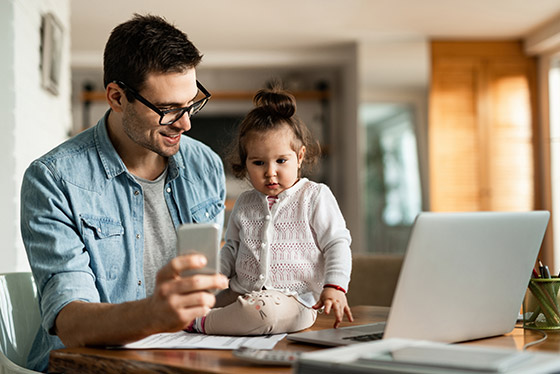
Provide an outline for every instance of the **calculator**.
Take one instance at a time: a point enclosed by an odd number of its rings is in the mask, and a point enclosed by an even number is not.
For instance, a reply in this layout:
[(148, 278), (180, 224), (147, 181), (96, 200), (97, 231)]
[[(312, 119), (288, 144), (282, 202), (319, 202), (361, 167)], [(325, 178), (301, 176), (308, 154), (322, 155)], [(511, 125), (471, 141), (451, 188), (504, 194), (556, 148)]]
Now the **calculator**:
[(247, 348), (239, 348), (232, 352), (234, 356), (240, 359), (254, 363), (264, 365), (289, 366), (293, 365), (298, 359), (302, 352), (286, 350), (270, 350)]

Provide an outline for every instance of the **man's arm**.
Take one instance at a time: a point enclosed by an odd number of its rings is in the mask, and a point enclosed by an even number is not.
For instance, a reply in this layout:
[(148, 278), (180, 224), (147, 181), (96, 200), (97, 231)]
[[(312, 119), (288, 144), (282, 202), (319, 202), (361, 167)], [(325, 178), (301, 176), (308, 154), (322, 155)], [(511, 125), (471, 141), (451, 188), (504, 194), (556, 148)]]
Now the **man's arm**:
[(227, 287), (227, 279), (222, 275), (196, 275), (184, 278), (180, 277), (180, 273), (185, 270), (203, 267), (206, 262), (205, 257), (198, 255), (187, 255), (174, 258), (157, 273), (155, 290), (151, 297), (141, 300), (117, 304), (101, 303), (90, 303), (79, 301), (74, 301), (65, 306), (58, 315), (55, 321), (56, 333), (67, 347), (72, 347), (88, 345), (118, 345), (138, 340), (155, 333), (179, 331), (186, 328), (194, 318), (205, 315), (215, 303), (215, 296), (203, 290), (215, 288), (222, 289)]

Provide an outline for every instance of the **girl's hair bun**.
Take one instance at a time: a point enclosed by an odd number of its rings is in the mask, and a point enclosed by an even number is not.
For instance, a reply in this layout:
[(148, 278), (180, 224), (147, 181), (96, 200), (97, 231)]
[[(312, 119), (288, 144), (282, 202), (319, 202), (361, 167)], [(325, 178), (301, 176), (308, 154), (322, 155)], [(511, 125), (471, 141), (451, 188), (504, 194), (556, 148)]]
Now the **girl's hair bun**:
[(264, 89), (257, 92), (253, 99), (255, 107), (247, 114), (238, 126), (237, 135), (230, 148), (228, 158), (233, 174), (240, 179), (247, 177), (247, 167), (246, 163), (248, 155), (248, 140), (252, 134), (264, 134), (269, 131), (278, 130), (287, 127), (293, 132), (290, 147), (298, 154), (302, 146), (306, 149), (301, 169), (310, 169), (317, 161), (321, 152), (319, 143), (314, 139), (305, 124), (296, 113), (296, 101), (294, 95), (283, 89), (280, 82), (276, 81)]
[(261, 108), (273, 114), (275, 114), (281, 118), (287, 119), (292, 117), (296, 111), (296, 104), (295, 97), (288, 92), (277, 87), (259, 90), (253, 99), (255, 107)]

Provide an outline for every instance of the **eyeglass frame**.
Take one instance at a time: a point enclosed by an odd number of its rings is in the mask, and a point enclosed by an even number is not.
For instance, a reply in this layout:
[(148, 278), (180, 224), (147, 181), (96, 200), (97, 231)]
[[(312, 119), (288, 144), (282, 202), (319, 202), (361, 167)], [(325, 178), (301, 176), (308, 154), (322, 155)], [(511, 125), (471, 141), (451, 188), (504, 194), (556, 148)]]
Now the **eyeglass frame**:
[[(123, 89), (127, 90), (138, 100), (143, 104), (156, 113), (160, 116), (159, 125), (164, 126), (170, 125), (182, 118), (185, 113), (188, 113), (188, 117), (191, 118), (195, 114), (199, 112), (206, 104), (211, 97), (210, 92), (196, 79), (197, 88), (206, 96), (204, 98), (193, 103), (185, 107), (180, 108), (176, 108), (162, 111), (136, 91), (125, 83), (118, 80), (112, 81)], [(171, 121), (166, 123), (162, 123), (164, 116), (170, 113), (181, 111), (183, 112), (178, 117)], [(192, 107), (193, 107), (201, 102), (203, 102), (198, 109), (194, 113), (189, 113)]]

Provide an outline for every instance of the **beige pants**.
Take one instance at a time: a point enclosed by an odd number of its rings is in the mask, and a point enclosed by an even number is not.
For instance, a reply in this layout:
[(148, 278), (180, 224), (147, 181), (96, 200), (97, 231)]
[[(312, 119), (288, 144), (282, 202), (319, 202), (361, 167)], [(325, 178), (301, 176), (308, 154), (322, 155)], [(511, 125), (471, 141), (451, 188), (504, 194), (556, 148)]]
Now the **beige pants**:
[(305, 329), (313, 325), (316, 319), (317, 311), (302, 304), (294, 297), (275, 290), (254, 291), (245, 295), (241, 295), (228, 289), (217, 295), (216, 307), (209, 312), (204, 321), (204, 330), (205, 334), (229, 335), (261, 335), (293, 332)]

